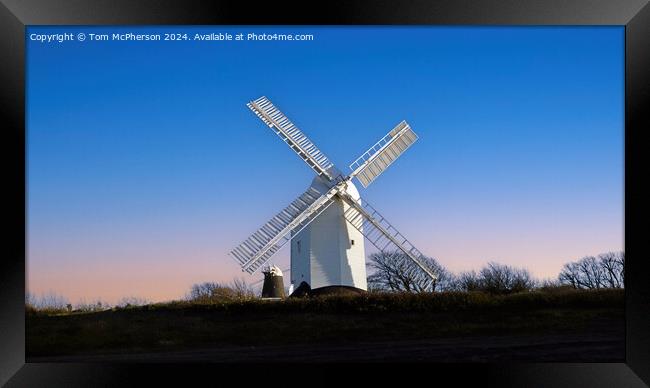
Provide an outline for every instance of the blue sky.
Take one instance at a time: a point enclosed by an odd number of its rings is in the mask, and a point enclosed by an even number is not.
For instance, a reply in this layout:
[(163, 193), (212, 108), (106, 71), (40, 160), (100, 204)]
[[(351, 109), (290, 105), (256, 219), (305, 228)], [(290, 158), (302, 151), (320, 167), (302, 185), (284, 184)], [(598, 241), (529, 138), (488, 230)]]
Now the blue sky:
[[(33, 292), (57, 291), (72, 299), (101, 297), (108, 300), (131, 295), (157, 300), (179, 297), (195, 282), (244, 276), (226, 253), (308, 187), (314, 173), (245, 107), (246, 102), (266, 94), (342, 170), (401, 120), (407, 120), (419, 136), (418, 142), (361, 194), (420, 249), (454, 271), (477, 269), (489, 260), (526, 267), (538, 277), (555, 277), (563, 264), (589, 254), (623, 249), (624, 28), (618, 27), (243, 27), (30, 27), (27, 33), (200, 32), (268, 32), (314, 34), (314, 41), (294, 42), (86, 42), (40, 43), (27, 39), (28, 285)], [(287, 249), (276, 260), (288, 267)]]

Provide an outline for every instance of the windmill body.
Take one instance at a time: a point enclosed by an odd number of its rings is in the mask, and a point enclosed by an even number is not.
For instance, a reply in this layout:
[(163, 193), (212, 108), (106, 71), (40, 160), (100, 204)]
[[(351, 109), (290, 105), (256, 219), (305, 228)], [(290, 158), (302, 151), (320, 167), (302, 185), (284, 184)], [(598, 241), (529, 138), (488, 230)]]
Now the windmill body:
[[(291, 283), (297, 288), (303, 281), (310, 285), (311, 289), (335, 285), (353, 287), (366, 290), (367, 286), (365, 259), (364, 236), (344, 216), (345, 212), (350, 210), (350, 206), (341, 199), (335, 198), (330, 206), (318, 217), (301, 231), (291, 238), (291, 260), (290, 275)], [(311, 187), (325, 195), (329, 189), (327, 180), (318, 175), (313, 181)], [(359, 193), (353, 182), (347, 182), (346, 192), (354, 199), (360, 201)]]
[(369, 241), (380, 251), (386, 253), (400, 251), (429, 276), (433, 284), (435, 276), (423, 263), (423, 255), (367, 201), (362, 201), (357, 188), (351, 181), (355, 177), (365, 188), (371, 183), (418, 139), (407, 122), (402, 121), (350, 165), (351, 174), (345, 175), (274, 105), (264, 96), (248, 103), (248, 107), (267, 125), (315, 172), (316, 176), (307, 190), (229, 253), (241, 266), (243, 271), (252, 274), (261, 269), (287, 242), (291, 241), (291, 284), (297, 287), (304, 281), (312, 289), (333, 286), (347, 286), (366, 290), (365, 249), (365, 240)]

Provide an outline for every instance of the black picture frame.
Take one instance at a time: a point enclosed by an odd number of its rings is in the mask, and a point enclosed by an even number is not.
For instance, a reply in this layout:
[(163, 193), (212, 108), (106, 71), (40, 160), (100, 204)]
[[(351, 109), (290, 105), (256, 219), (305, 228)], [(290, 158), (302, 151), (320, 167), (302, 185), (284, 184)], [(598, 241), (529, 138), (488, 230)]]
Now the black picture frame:
[[(635, 228), (648, 218), (644, 203), (649, 196), (644, 184), (642, 161), (645, 157), (641, 137), (650, 127), (646, 111), (650, 97), (650, 6), (643, 0), (610, 1), (606, 0), (517, 0), (403, 1), (369, 0), (287, 3), (252, 1), (93, 0), (84, 2), (77, 0), (0, 0), (0, 115), (3, 138), (4, 186), (7, 218), (5, 254), (0, 263), (0, 384), (17, 387), (58, 386), (98, 386), (129, 385), (137, 380), (191, 386), (193, 381), (207, 379), (211, 386), (226, 383), (226, 374), (250, 384), (253, 378), (261, 384), (279, 370), (282, 384), (299, 384), (286, 378), (288, 373), (303, 373), (309, 381), (340, 385), (346, 372), (352, 372), (367, 384), (370, 380), (438, 385), (449, 379), (454, 385), (472, 383), (491, 386), (643, 386), (650, 383), (650, 300), (647, 280), (650, 276), (643, 251), (643, 228)], [(285, 366), (194, 364), (189, 365), (69, 363), (47, 364), (25, 363), (25, 314), (24, 310), (26, 239), (25, 114), (25, 27), (32, 25), (144, 25), (148, 24), (169, 25), (253, 24), (320, 25), (358, 24), (363, 25), (612, 25), (625, 26), (625, 148), (626, 354), (625, 363), (599, 364), (516, 363), (500, 364), (436, 364), (400, 365), (400, 370), (384, 366), (363, 366), (321, 365)], [(404, 368), (409, 370), (408, 380), (404, 380)]]

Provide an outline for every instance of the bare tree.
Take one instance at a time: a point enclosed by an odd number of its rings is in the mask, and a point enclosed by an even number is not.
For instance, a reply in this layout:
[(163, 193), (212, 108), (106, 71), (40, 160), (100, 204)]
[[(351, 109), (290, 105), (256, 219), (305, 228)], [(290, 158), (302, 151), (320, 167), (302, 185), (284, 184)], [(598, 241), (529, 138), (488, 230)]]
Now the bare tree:
[(61, 311), (67, 310), (67, 306), (69, 303), (68, 299), (52, 291), (47, 293), (43, 293), (39, 296), (37, 296), (32, 293), (28, 292), (26, 294), (26, 305), (37, 310), (46, 311), (63, 310)]
[(432, 258), (424, 257), (424, 265), (437, 277), (435, 280), (430, 278), (427, 274), (404, 253), (396, 251), (394, 252), (379, 252), (371, 254), (367, 265), (372, 273), (368, 278), (369, 288), (372, 290), (379, 290), (413, 292), (439, 291), (449, 288), (452, 282), (452, 275)]
[(479, 276), (476, 272), (472, 270), (473, 271), (462, 272), (455, 278), (454, 289), (461, 291), (477, 291), (481, 290), (482, 286)]
[(591, 256), (584, 257), (578, 261), (565, 264), (557, 279), (563, 284), (569, 285), (577, 289), (621, 288), (624, 287), (624, 252), (610, 252), (601, 254), (597, 257)]
[(622, 288), (624, 285), (624, 265), (625, 261), (623, 252), (607, 252), (598, 256), (598, 259), (603, 271), (604, 282), (607, 287), (612, 288)]
[(480, 281), (482, 290), (492, 293), (510, 293), (530, 290), (535, 286), (535, 282), (527, 269), (513, 267), (506, 265), (491, 262), (480, 270)]
[(579, 266), (577, 262), (571, 262), (564, 265), (558, 277), (559, 283), (569, 285), (576, 289), (582, 288), (580, 280), (580, 270)]
[(230, 288), (223, 286), (218, 283), (214, 282), (203, 282), (205, 283), (195, 284), (191, 287), (190, 292), (189, 299), (196, 301), (203, 301), (221, 299), (227, 299), (229, 300), (234, 298), (234, 293)]
[(531, 290), (537, 285), (537, 281), (530, 275), (529, 271), (523, 268), (517, 268), (506, 265), (490, 262), (478, 272), (473, 271), (461, 272), (454, 280), (454, 285), (453, 289), (460, 291), (481, 291), (496, 294), (504, 294)]
[(588, 288), (594, 288), (598, 289), (603, 287), (604, 283), (603, 271), (598, 262), (596, 258), (592, 256), (589, 256), (584, 258), (578, 262), (578, 266), (579, 270), (582, 275), (581, 279), (585, 284), (591, 286)]
[(255, 298), (257, 294), (251, 285), (246, 282), (244, 278), (236, 278), (231, 282), (230, 287), (234, 290), (236, 298), (243, 300), (251, 299)]
[(252, 287), (242, 279), (235, 279), (229, 284), (224, 284), (213, 282), (206, 282), (198, 284), (195, 284), (191, 287), (188, 299), (193, 301), (208, 302), (215, 302), (239, 300), (243, 300), (255, 298), (256, 294)]

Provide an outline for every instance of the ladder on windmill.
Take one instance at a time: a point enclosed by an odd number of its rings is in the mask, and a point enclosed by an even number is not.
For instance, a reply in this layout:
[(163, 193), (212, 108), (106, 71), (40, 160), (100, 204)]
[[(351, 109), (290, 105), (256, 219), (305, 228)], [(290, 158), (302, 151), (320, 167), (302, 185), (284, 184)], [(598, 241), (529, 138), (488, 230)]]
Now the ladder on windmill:
[(389, 248), (393, 246), (404, 252), (425, 272), (433, 279), (437, 277), (428, 269), (424, 263), (424, 255), (374, 208), (365, 199), (361, 205), (349, 196), (346, 201), (350, 206), (344, 211), (344, 218), (354, 227), (360, 232), (378, 249), (384, 253), (389, 252)]

